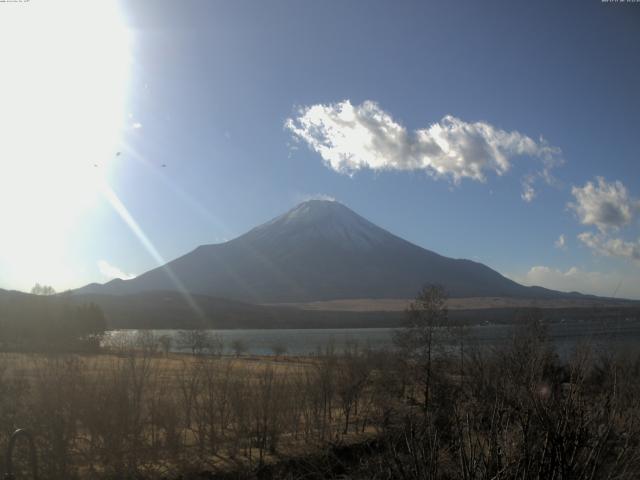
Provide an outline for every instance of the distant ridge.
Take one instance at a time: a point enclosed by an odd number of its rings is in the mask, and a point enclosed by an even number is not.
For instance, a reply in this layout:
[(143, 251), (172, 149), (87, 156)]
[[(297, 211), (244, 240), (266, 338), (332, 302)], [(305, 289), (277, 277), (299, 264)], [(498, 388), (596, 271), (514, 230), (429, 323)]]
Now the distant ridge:
[(190, 293), (253, 303), (304, 302), (360, 298), (382, 299), (387, 298), (413, 298), (422, 285), (433, 283), (442, 284), (451, 297), (573, 298), (581, 294), (559, 292), (539, 287), (524, 287), (483, 264), (469, 260), (448, 258), (413, 244), (375, 225), (339, 202), (320, 200), (310, 200), (226, 243), (201, 246), (181, 257), (130, 280), (117, 279), (102, 285), (91, 284), (74, 291), (78, 294), (128, 295), (153, 291), (178, 291), (181, 287)]

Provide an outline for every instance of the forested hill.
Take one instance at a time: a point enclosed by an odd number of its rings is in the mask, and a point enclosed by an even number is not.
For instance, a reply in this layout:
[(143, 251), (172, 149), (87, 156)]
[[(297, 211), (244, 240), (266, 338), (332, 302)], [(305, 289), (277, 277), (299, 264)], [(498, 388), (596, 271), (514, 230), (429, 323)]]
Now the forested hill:
[(12, 291), (0, 290), (0, 345), (6, 350), (44, 350), (74, 348), (93, 349), (98, 346), (100, 339), (107, 327), (107, 322), (101, 308), (93, 302), (73, 302), (69, 294), (57, 295), (35, 295)]

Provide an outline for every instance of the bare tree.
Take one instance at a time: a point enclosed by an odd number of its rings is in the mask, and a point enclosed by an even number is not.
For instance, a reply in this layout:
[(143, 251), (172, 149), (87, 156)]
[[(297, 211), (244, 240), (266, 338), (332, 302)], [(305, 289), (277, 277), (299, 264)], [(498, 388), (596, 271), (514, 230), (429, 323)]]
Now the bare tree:
[(358, 404), (368, 381), (370, 373), (370, 369), (368, 363), (367, 358), (360, 354), (347, 353), (341, 360), (337, 373), (337, 377), (336, 388), (344, 418), (344, 425), (343, 434), (347, 434), (349, 428), (352, 412), (357, 414)]
[(173, 342), (173, 338), (169, 335), (166, 334), (162, 335), (158, 338), (158, 342), (165, 356), (166, 356), (170, 353)]
[(178, 343), (182, 348), (191, 350), (193, 355), (200, 355), (206, 353), (221, 354), (222, 348), (222, 337), (219, 335), (212, 335), (209, 331), (202, 329), (194, 329), (190, 330), (183, 330), (178, 333)]
[(248, 351), (248, 346), (245, 340), (244, 340), (240, 338), (235, 338), (231, 343), (231, 348), (237, 358)]
[(287, 352), (287, 348), (285, 344), (281, 342), (276, 342), (271, 345), (271, 350), (276, 358), (276, 359), (281, 356), (286, 354)]
[(446, 305), (447, 295), (442, 287), (433, 285), (423, 288), (414, 301), (410, 305), (406, 312), (406, 322), (405, 327), (396, 331), (394, 337), (394, 342), (407, 361), (407, 367), (414, 370), (417, 382), (422, 385), (423, 397), (423, 407), (426, 413), (430, 399), (433, 371), (433, 359), (437, 328), (446, 325), (448, 316)]
[(48, 285), (41, 285), (37, 282), (32, 288), (30, 292), (31, 293), (35, 295), (39, 295), (46, 296), (55, 295), (56, 293), (55, 289), (52, 287)]

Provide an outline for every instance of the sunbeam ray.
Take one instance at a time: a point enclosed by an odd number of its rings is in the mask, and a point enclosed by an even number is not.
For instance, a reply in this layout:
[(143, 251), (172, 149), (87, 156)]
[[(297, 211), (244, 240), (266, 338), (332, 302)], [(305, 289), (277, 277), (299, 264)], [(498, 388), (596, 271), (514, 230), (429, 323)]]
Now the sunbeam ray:
[(165, 186), (185, 202), (202, 217), (207, 221), (215, 225), (215, 228), (222, 231), (225, 238), (231, 238), (235, 236), (231, 229), (218, 218), (211, 213), (196, 197), (170, 180), (167, 173), (156, 164), (150, 161), (146, 158), (132, 146), (128, 142), (124, 142), (122, 150), (132, 159), (148, 168), (149, 172)]
[(197, 315), (202, 320), (206, 319), (204, 313), (184, 286), (180, 280), (173, 272), (165, 260), (155, 247), (114, 191), (105, 183), (101, 189), (104, 196), (116, 212), (127, 225), (150, 255), (151, 255), (158, 265), (162, 267), (170, 279), (175, 285), (178, 291), (183, 297), (189, 306)]

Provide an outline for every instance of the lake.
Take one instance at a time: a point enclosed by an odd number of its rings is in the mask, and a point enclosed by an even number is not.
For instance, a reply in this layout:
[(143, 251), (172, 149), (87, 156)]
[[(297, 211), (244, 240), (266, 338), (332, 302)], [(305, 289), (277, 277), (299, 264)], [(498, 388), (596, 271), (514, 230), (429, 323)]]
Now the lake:
[[(247, 353), (253, 355), (272, 355), (274, 345), (283, 346), (289, 355), (309, 355), (331, 347), (338, 351), (354, 345), (364, 348), (381, 349), (392, 348), (393, 328), (357, 328), (355, 329), (268, 329), (208, 330), (213, 334), (218, 334), (222, 337), (226, 353), (232, 353), (231, 345), (234, 340), (241, 340), (247, 347)], [(603, 322), (591, 321), (587, 322), (575, 321), (550, 324), (550, 336), (558, 351), (562, 356), (567, 355), (579, 344), (589, 344), (599, 349), (636, 349), (640, 344), (640, 320), (629, 319)], [(514, 333), (514, 325), (483, 325), (470, 327), (468, 333), (469, 341), (488, 346), (504, 344)], [(110, 332), (105, 339), (105, 345), (124, 340), (134, 340), (139, 330), (116, 330)], [(156, 336), (169, 335), (172, 339), (172, 352), (190, 351), (179, 345), (179, 330), (150, 330)]]

